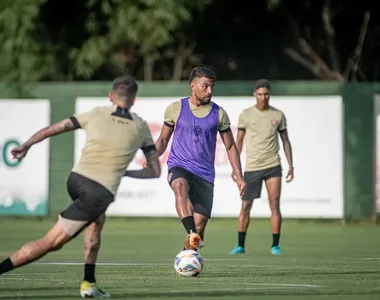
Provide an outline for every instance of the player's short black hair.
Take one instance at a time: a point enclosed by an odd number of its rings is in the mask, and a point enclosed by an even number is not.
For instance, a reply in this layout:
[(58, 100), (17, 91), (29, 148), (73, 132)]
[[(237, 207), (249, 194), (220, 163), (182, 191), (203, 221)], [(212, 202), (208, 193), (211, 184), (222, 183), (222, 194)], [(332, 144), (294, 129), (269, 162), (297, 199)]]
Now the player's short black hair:
[(217, 80), (216, 79), (216, 77), (214, 73), (210, 68), (206, 67), (195, 67), (191, 72), (189, 76), (189, 83), (190, 83), (197, 77), (205, 77), (213, 81)]
[(124, 101), (128, 102), (133, 100), (135, 97), (137, 93), (138, 89), (138, 85), (136, 81), (132, 76), (128, 75), (124, 75), (118, 77), (114, 79), (112, 87), (113, 92), (115, 92), (119, 97), (124, 99)]
[(270, 90), (270, 82), (266, 79), (260, 79), (255, 82), (254, 89), (256, 90), (260, 88), (268, 88), (266, 89)]

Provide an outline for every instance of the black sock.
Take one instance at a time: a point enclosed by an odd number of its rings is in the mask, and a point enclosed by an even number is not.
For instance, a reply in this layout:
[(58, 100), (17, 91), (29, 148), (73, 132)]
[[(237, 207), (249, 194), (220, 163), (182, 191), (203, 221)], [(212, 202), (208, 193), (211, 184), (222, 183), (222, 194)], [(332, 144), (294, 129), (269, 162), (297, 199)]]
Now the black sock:
[(9, 259), (11, 258), (8, 258), (6, 259), (2, 262), (0, 264), (0, 275), (8, 272), (14, 269), (14, 266), (11, 260)]
[(272, 247), (277, 246), (279, 245), (280, 235), (281, 234), (273, 234), (273, 242)]
[(243, 249), (245, 246), (246, 232), (238, 232), (238, 245), (242, 247)]
[(84, 280), (90, 282), (90, 283), (94, 283), (96, 282), (95, 277), (95, 264), (85, 264), (84, 267)]
[(184, 217), (181, 221), (184, 227), (189, 235), (191, 230), (193, 233), (197, 233), (195, 224), (194, 217), (192, 216), (187, 216), (189, 217)]

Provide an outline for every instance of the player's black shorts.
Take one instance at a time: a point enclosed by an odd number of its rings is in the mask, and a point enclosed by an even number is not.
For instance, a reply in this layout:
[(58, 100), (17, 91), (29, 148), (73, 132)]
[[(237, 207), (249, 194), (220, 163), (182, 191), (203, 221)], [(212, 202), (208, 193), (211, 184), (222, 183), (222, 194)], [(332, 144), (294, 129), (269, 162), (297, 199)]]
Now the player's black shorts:
[(242, 198), (244, 200), (252, 201), (256, 199), (261, 197), (262, 182), (274, 177), (282, 177), (282, 169), (280, 165), (275, 167), (256, 171), (244, 172), (244, 179), (246, 182), (247, 186)]
[(105, 213), (108, 207), (114, 200), (114, 196), (110, 191), (100, 184), (88, 178), (73, 172), (71, 172), (67, 181), (67, 190), (73, 202), (69, 205), (67, 209), (60, 213), (59, 220), (61, 226), (69, 235), (74, 236), (78, 234), (87, 226), (93, 222), (103, 214)]
[(212, 208), (213, 206), (214, 188), (214, 184), (180, 167), (172, 167), (168, 172), (168, 180), (170, 187), (174, 179), (181, 178), (185, 179), (188, 183), (189, 187), (189, 198), (193, 206), (195, 212), (209, 218), (211, 217)]

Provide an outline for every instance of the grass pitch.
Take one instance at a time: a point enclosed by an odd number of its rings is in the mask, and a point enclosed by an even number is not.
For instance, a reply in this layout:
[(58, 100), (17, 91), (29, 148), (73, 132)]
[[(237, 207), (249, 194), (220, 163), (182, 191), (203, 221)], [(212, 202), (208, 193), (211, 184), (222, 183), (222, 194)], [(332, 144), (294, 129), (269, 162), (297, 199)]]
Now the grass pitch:
[[(270, 224), (268, 220), (253, 220), (247, 238), (247, 253), (243, 255), (228, 255), (229, 251), (235, 246), (237, 238), (237, 220), (223, 219), (212, 219), (208, 225), (205, 241), (206, 247), (200, 252), (206, 262), (201, 276), (194, 278), (182, 278), (176, 275), (173, 266), (173, 259), (182, 248), (184, 229), (178, 219), (125, 219), (108, 219), (105, 227), (97, 272), (97, 282), (108, 291), (114, 299), (186, 299), (190, 298), (205, 299), (263, 299), (267, 300), (282, 299), (305, 299), (309, 300), (326, 299), (359, 299), (363, 300), (380, 299), (380, 228), (370, 224), (360, 224), (344, 225), (336, 223), (321, 223), (309, 221), (296, 221), (284, 220), (281, 247), (285, 254), (281, 256), (271, 256), (270, 251), (271, 239)], [(50, 254), (38, 262), (14, 271), (0, 277), (0, 299), (80, 299), (79, 287), (83, 277), (83, 236), (81, 235), (60, 251)], [(25, 242), (39, 238), (53, 225), (54, 220), (33, 220), (0, 218), (0, 259), (5, 258)]]

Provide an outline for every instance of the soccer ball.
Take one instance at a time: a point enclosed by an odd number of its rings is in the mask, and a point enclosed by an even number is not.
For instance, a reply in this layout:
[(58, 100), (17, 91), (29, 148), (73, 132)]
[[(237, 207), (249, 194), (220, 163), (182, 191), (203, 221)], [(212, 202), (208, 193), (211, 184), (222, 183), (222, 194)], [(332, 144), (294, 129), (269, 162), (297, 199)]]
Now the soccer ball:
[(176, 255), (174, 262), (174, 268), (179, 275), (182, 276), (188, 277), (195, 276), (193, 277), (198, 276), (201, 272), (203, 268), (203, 259), (201, 255), (197, 252), (193, 250), (183, 250)]

